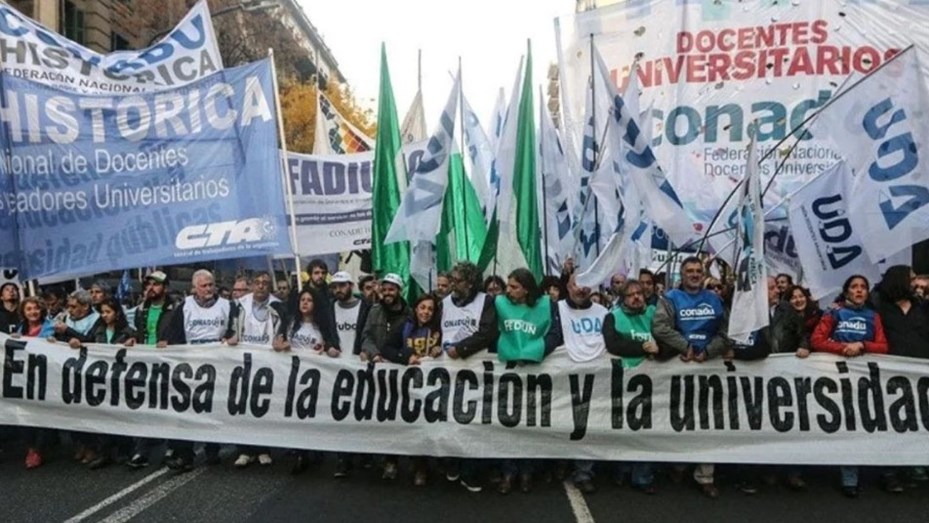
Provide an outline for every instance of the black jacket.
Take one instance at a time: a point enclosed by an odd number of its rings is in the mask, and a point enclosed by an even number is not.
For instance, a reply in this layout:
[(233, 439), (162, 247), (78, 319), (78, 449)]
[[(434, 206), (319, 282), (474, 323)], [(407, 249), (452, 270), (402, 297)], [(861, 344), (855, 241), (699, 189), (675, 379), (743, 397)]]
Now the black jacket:
[(0, 303), (0, 332), (7, 334), (15, 332), (21, 322), (18, 311), (9, 311)]
[(777, 305), (770, 317), (769, 325), (763, 328), (756, 334), (753, 344), (749, 346), (734, 344), (734, 360), (753, 360), (762, 359), (773, 353), (794, 353), (803, 341), (804, 333), (803, 321), (797, 313), (790, 309), (789, 303), (782, 303)]
[[(147, 332), (147, 323), (151, 305), (150, 301), (146, 300), (137, 310), (134, 318), (133, 325), (135, 333), (136, 342), (142, 344), (146, 344)], [(171, 317), (180, 304), (180, 302), (171, 300), (167, 295), (164, 302), (161, 316), (159, 318), (156, 330), (157, 336), (157, 340), (166, 340), (166, 335), (165, 330), (170, 323)]]
[(136, 333), (131, 327), (127, 327), (120, 331), (115, 333), (111, 341), (107, 341), (106, 330), (106, 325), (101, 317), (89, 331), (86, 336), (79, 338), (82, 343), (118, 344), (122, 344), (136, 337)]
[[(482, 350), (487, 350), (490, 352), (496, 352), (496, 345), (499, 334), (496, 309), (494, 303), (494, 297), (485, 294), (485, 301), (479, 321), (477, 331), (473, 334), (453, 344), (460, 358), (466, 358)], [(452, 298), (454, 303), (460, 307), (467, 305), (478, 295), (475, 292), (475, 296), (468, 300), (457, 302)]]
[(911, 307), (906, 315), (895, 302), (880, 302), (878, 310), (889, 346), (889, 354), (893, 355), (920, 358), (929, 358), (929, 311), (924, 304), (911, 299)]

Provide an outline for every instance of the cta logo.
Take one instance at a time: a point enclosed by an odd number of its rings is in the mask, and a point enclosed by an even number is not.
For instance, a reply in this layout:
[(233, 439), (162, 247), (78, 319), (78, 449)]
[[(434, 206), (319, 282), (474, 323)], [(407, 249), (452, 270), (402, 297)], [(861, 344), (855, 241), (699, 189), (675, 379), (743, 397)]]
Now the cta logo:
[(275, 235), (275, 225), (271, 220), (260, 218), (251, 218), (246, 220), (236, 221), (229, 221), (187, 226), (180, 231), (176, 237), (175, 244), (177, 249), (185, 250), (212, 247), (236, 245), (256, 242), (273, 239)]

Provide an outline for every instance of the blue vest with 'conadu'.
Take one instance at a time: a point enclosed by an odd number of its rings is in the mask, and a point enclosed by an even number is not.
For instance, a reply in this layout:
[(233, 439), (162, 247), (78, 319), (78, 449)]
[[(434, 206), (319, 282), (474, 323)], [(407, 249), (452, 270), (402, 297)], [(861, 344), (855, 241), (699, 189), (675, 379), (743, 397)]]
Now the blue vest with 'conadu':
[(695, 351), (703, 351), (718, 332), (724, 315), (724, 306), (720, 298), (713, 292), (704, 289), (694, 294), (677, 289), (666, 292), (665, 297), (673, 305), (675, 313), (675, 327), (680, 332)]
[(838, 342), (849, 343), (863, 341), (874, 341), (875, 333), (875, 317), (877, 313), (874, 310), (866, 308), (858, 308), (842, 307), (838, 309), (831, 310), (826, 314), (831, 314), (835, 320), (834, 326), (830, 338)]

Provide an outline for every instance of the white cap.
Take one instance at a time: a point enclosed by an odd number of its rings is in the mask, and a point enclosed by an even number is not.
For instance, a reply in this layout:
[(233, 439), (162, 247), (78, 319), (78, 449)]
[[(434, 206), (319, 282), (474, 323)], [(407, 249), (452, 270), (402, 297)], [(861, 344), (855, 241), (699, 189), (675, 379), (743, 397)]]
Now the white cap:
[(392, 273), (388, 273), (382, 278), (381, 283), (387, 283), (394, 284), (402, 291), (404, 286), (402, 278), (398, 274)]
[(339, 271), (334, 274), (331, 278), (330, 283), (354, 283), (351, 275), (347, 272), (343, 271)]

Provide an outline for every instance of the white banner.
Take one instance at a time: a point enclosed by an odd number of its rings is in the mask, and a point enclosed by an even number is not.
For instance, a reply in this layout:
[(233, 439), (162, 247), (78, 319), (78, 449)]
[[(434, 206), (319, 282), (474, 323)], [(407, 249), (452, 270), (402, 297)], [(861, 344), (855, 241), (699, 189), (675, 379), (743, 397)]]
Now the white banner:
[[(362, 153), (324, 156), (287, 153), (287, 175), (292, 186), (297, 227), (297, 237), (300, 254), (306, 256), (343, 252), (370, 248), (371, 242), (372, 196), (372, 174), (374, 151)], [(411, 170), (423, 159), (426, 146), (426, 141), (403, 146), (407, 164)]]
[(268, 349), (207, 345), (166, 348), (93, 346), (81, 351), (39, 340), (22, 341), (0, 336), (4, 344), (0, 416), (4, 423), (136, 436), (352, 452), (495, 458), (507, 457), (663, 461), (885, 465), (929, 465), (926, 437), (929, 430), (929, 361), (885, 356), (866, 356), (849, 360), (818, 353), (803, 361), (791, 355), (775, 355), (763, 361), (726, 366), (720, 359), (701, 364), (646, 361), (631, 369), (606, 356), (588, 363), (573, 363), (561, 348), (540, 364), (509, 368), (494, 359), (426, 360), (419, 366), (368, 365), (350, 357), (334, 358), (309, 352), (276, 353)]
[(0, 4), (0, 58), (4, 70), (13, 75), (56, 87), (86, 94), (111, 94), (144, 92), (178, 87), (198, 80), (223, 68), (207, 2), (203, 0), (196, 4), (176, 27), (157, 43), (145, 49), (101, 54), (86, 48), (39, 24), (8, 5)]
[[(584, 101), (591, 69), (590, 34), (618, 86), (624, 84), (638, 55), (642, 107), (655, 106), (650, 121), (641, 124), (654, 127), (653, 151), (688, 210), (707, 222), (718, 209), (725, 192), (700, 204), (695, 193), (680, 188), (691, 186), (715, 187), (717, 180), (743, 178), (748, 127), (756, 118), (759, 124), (758, 141), (762, 155), (827, 100), (851, 73), (865, 73), (882, 64), (892, 53), (914, 42), (923, 49), (929, 48), (929, 4), (923, 1), (848, 1), (844, 0), (796, 1), (745, 0), (741, 2), (702, 0), (631, 0), (595, 10), (559, 18), (556, 22), (565, 126), (576, 148), (582, 134)], [(824, 136), (803, 140), (786, 163), (771, 196), (783, 197), (838, 159)], [(793, 140), (789, 139), (762, 167), (762, 178), (767, 180)], [(682, 183), (682, 178), (697, 179)]]

